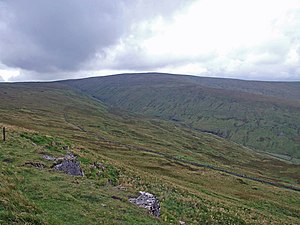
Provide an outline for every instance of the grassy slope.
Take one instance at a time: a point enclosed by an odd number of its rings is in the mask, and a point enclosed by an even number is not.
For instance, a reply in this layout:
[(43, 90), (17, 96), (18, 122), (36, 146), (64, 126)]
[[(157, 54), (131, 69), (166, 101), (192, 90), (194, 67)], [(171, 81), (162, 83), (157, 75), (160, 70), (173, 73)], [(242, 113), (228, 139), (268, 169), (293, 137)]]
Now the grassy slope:
[[(100, 103), (74, 92), (63, 85), (55, 84), (12, 84), (1, 85), (0, 122), (8, 127), (8, 142), (0, 144), (1, 177), (0, 194), (0, 223), (13, 222), (26, 223), (24, 222), (58, 224), (165, 224), (176, 224), (181, 219), (191, 224), (220, 223), (225, 224), (262, 223), (295, 224), (299, 223), (299, 193), (282, 189), (235, 177), (204, 168), (200, 168), (168, 159), (160, 155), (139, 151), (137, 147), (143, 147), (194, 162), (216, 165), (229, 170), (273, 181), (299, 186), (299, 166), (288, 164), (254, 152), (250, 150), (211, 135), (201, 133), (167, 122), (110, 111)], [(57, 156), (65, 154), (60, 145), (70, 145), (73, 152), (78, 155), (87, 176), (81, 178), (71, 177), (50, 171), (49, 164), (40, 157), (40, 153), (45, 152)], [(153, 192), (161, 199), (162, 218), (158, 220), (127, 202), (127, 198), (140, 190)], [(92, 162), (103, 162), (110, 169), (105, 176), (98, 177), (90, 167)], [(23, 164), (27, 162), (42, 162), (48, 167), (42, 171)], [(120, 172), (116, 176), (115, 170)]]
[(300, 83), (251, 82), (235, 80), (200, 78), (186, 76), (138, 74), (136, 75), (128, 75), (114, 76), (68, 81), (68, 84), (81, 90), (111, 105), (131, 111), (173, 120), (183, 123), (196, 129), (212, 132), (244, 145), (264, 151), (287, 155), (291, 160), (298, 161), (300, 157), (300, 89)]

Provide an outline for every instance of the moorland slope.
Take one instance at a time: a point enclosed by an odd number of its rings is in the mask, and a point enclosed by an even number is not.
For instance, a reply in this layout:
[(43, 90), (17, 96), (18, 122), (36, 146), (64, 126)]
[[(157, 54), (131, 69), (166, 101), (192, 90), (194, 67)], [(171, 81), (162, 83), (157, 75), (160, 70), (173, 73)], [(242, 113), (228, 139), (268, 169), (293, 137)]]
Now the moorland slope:
[[(63, 83), (20, 83), (18, 84), (0, 84), (0, 125), (7, 127), (7, 141), (0, 143), (1, 178), (0, 191), (0, 223), (65, 224), (178, 224), (180, 220), (190, 224), (299, 224), (299, 191), (285, 188), (289, 185), (299, 189), (299, 180), (300, 166), (289, 163), (257, 152), (214, 135), (201, 132), (177, 123), (130, 113), (108, 107), (97, 100)], [(77, 157), (85, 174), (85, 177), (75, 177), (53, 171), (51, 163), (43, 158), (44, 154), (60, 157), (66, 154), (65, 145)], [(155, 218), (129, 202), (128, 198), (137, 195), (138, 191), (147, 191), (156, 195), (161, 203), (161, 218)], [(92, 165), (97, 162), (102, 163), (106, 168), (99, 174)], [(266, 182), (258, 182), (247, 177), (257, 178)], [(33, 165), (42, 165), (38, 169)], [(267, 182), (281, 185), (271, 185)], [(233, 174), (244, 175), (240, 177)]]
[(180, 123), (196, 130), (212, 133), (238, 143), (296, 162), (300, 157), (300, 82), (271, 82), (247, 81), (228, 79), (207, 78), (166, 74), (149, 73), (147, 74), (129, 74), (65, 81), (64, 83), (102, 101), (108, 105), (129, 111)]

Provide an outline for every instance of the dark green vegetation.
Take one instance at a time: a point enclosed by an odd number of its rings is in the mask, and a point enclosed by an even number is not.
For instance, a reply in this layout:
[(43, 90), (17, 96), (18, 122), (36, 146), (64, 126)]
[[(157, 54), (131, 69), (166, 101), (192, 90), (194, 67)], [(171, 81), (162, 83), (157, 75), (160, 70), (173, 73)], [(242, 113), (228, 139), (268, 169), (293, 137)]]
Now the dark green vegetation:
[[(230, 175), (226, 173), (192, 165), (196, 163), (210, 165), (240, 174), (259, 178), (264, 180), (300, 188), (300, 166), (275, 159), (213, 135), (197, 131), (181, 124), (124, 112), (107, 107), (97, 100), (81, 93), (62, 83), (0, 84), (0, 126), (7, 126), (7, 141), (0, 144), (0, 224), (156, 224), (178, 224), (180, 219), (188, 224), (300, 224), (300, 201), (299, 192), (273, 186)], [(73, 177), (51, 170), (51, 162), (42, 159), (42, 154), (47, 154), (58, 158), (66, 153), (65, 146), (69, 146), (70, 150), (78, 157), (85, 173), (85, 177)], [(156, 195), (161, 201), (161, 218), (157, 219), (149, 215), (146, 211), (135, 206), (128, 202), (128, 198), (137, 195), (138, 191), (147, 191)], [(91, 166), (96, 162), (102, 163), (106, 168), (100, 173)], [(37, 163), (43, 164), (44, 168), (40, 169), (33, 167)]]
[(271, 153), (275, 156), (290, 160), (294, 162), (300, 162), (300, 82), (287, 83), (281, 82), (262, 82), (206, 78), (187, 76), (180, 76), (164, 74), (130, 74), (124, 75), (93, 78), (66, 82), (71, 86), (75, 87), (88, 94), (110, 105), (126, 110), (177, 122), (197, 130), (209, 132), (252, 148)]

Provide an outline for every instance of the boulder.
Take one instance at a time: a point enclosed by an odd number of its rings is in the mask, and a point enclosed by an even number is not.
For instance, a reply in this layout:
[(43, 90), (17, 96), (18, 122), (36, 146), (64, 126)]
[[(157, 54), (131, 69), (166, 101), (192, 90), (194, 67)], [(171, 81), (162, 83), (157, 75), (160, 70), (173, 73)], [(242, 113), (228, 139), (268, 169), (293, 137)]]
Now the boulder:
[(80, 163), (73, 154), (67, 154), (61, 161), (60, 163), (54, 165), (53, 168), (54, 170), (61, 171), (67, 174), (75, 176), (84, 176), (84, 174), (80, 166)]
[(160, 205), (158, 200), (154, 195), (147, 192), (144, 192), (140, 191), (140, 195), (136, 198), (130, 198), (129, 200), (130, 202), (135, 204), (139, 206), (140, 207), (146, 208), (151, 214), (157, 217), (161, 216), (160, 215)]

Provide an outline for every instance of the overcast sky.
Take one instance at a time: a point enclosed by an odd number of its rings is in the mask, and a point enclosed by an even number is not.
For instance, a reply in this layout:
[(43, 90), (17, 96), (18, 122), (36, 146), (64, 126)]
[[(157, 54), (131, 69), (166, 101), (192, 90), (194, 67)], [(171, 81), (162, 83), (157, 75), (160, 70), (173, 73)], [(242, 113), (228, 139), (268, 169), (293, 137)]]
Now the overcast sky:
[(138, 72), (153, 71), (216, 77), (225, 77), (261, 80), (300, 80), (300, 0), (114, 0), (0, 0), (0, 80), (11, 81), (50, 80), (102, 75), (126, 72)]

